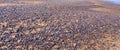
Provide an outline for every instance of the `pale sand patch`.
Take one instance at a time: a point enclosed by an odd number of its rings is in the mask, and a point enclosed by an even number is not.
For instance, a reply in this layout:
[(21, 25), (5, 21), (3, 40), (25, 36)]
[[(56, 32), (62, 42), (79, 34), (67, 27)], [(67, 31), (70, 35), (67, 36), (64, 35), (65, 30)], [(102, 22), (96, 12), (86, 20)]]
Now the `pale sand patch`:
[(97, 0), (93, 0), (89, 2), (94, 3), (92, 4), (96, 5), (100, 6), (106, 4), (103, 2), (101, 2)]
[(46, 2), (42, 1), (19, 1), (19, 3), (28, 4), (32, 5), (37, 4), (42, 4)]
[(6, 3), (0, 3), (0, 6), (5, 6), (12, 5), (14, 4)]
[(15, 3), (0, 3), (0, 6), (15, 6), (28, 5), (33, 5), (42, 4), (46, 3), (43, 1), (19, 1)]
[(23, 4), (11, 3), (0, 3), (0, 7), (7, 6), (18, 6), (25, 5), (27, 4)]
[(90, 8), (89, 10), (97, 11), (101, 12), (112, 13), (120, 13), (120, 10), (115, 9), (105, 8), (97, 7), (99, 8)]

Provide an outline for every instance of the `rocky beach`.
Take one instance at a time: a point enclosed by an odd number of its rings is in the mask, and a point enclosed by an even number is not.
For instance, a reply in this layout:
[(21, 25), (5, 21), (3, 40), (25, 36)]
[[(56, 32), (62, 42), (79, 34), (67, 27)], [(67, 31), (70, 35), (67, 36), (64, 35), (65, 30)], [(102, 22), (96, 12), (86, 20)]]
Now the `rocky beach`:
[(109, 2), (105, 2), (100, 0), (0, 0), (0, 50), (120, 50), (120, 5), (118, 4), (113, 3)]

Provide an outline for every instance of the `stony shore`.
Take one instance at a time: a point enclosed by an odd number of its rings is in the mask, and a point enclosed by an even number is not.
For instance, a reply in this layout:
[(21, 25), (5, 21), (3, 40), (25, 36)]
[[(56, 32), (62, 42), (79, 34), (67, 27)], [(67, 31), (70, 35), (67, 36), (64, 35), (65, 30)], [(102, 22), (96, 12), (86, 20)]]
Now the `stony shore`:
[(101, 2), (97, 0), (91, 0), (93, 1), (86, 0), (82, 1), (84, 0), (0, 0), (1, 1), (0, 4), (0, 50), (120, 50), (120, 5), (105, 2)]

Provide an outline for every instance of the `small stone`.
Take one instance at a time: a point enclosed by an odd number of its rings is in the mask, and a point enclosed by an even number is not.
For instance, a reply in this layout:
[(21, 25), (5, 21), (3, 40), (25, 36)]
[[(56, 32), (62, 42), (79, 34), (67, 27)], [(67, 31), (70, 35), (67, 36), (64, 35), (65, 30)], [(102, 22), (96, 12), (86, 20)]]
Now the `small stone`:
[(16, 49), (19, 48), (23, 47), (21, 46), (15, 46)]
[(39, 32), (43, 29), (40, 28), (36, 28), (36, 32)]
[(21, 27), (17, 29), (17, 32), (22, 32), (24, 28), (25, 27)]
[(30, 32), (32, 33), (36, 33), (36, 31), (34, 29)]
[(10, 41), (10, 39), (6, 38), (5, 41), (6, 42)]
[(13, 38), (15, 38), (15, 35), (10, 36)]
[(76, 46), (78, 44), (74, 43), (73, 46)]
[(33, 47), (33, 45), (29, 45), (29, 49), (32, 49)]
[(88, 43), (92, 44), (95, 43), (95, 42), (96, 41), (92, 40)]
[(17, 33), (16, 38), (20, 38), (23, 37), (23, 34), (18, 34)]
[(17, 40), (17, 41), (19, 44), (21, 40)]
[(40, 45), (41, 43), (40, 44), (41, 41), (40, 40), (36, 40), (35, 43), (36, 45)]
[(112, 44), (112, 47), (115, 47), (116, 45), (117, 44)]
[(79, 21), (80, 20), (76, 20), (77, 24)]
[(46, 26), (47, 24), (43, 22), (37, 24), (41, 26)]
[(28, 30), (22, 32), (25, 34), (29, 34), (31, 32)]
[(4, 37), (0, 39), (3, 40), (1, 41), (7, 42), (11, 40), (9, 39)]
[(10, 33), (10, 31), (9, 30), (5, 30), (4, 33)]
[(52, 48), (52, 50), (58, 50), (59, 46), (58, 45), (54, 45)]
[(17, 29), (21, 26), (16, 25), (18, 26), (15, 26), (15, 29)]
[(4, 49), (8, 47), (7, 46), (3, 46), (0, 48)]
[(0, 25), (5, 26), (7, 26), (7, 22), (4, 22), (0, 23)]
[(14, 28), (9, 28), (11, 27), (7, 28), (7, 30), (12, 30)]
[(96, 48), (92, 48), (92, 50), (96, 50)]

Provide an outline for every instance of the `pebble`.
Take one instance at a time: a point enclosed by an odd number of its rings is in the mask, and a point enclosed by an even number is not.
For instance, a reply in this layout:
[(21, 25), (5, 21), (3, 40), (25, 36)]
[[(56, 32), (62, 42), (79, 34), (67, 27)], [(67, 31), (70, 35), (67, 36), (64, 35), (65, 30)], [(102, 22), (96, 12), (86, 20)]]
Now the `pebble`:
[[(0, 45), (0, 50), (101, 50), (108, 50), (108, 48), (112, 48), (120, 45), (118, 44), (111, 44), (111, 46), (107, 46), (109, 42), (108, 40), (111, 40), (111, 43), (119, 42), (119, 38), (118, 40), (119, 35), (118, 35), (114, 32), (120, 33), (119, 27), (120, 28), (117, 20), (113, 20), (116, 19), (120, 19), (116, 17), (114, 17), (113, 13), (112, 15), (105, 13), (99, 12), (99, 13), (97, 12), (86, 10), (86, 8), (93, 7), (95, 6), (93, 5), (85, 6), (85, 9), (84, 11), (84, 6), (80, 7), (81, 6), (76, 4), (74, 5), (70, 4), (72, 5), (67, 6), (63, 4), (58, 6), (56, 2), (55, 6), (54, 3), (52, 3), (53, 7), (46, 7), (46, 5), (36, 5), (18, 6), (8, 6), (0, 7)], [(3, 0), (4, 2), (9, 3), (14, 2), (11, 0)], [(21, 2), (16, 0), (15, 3), (18, 3)], [(112, 35), (114, 35), (114, 36), (115, 38), (116, 39), (112, 38), (111, 34)], [(109, 15), (109, 17), (104, 17), (107, 15)], [(57, 2), (54, 0), (50, 1), (50, 2), (54, 1)], [(48, 4), (47, 6), (52, 6)], [(44, 0), (47, 1), (49, 0)], [(29, 2), (28, 0), (27, 2)], [(113, 14), (113, 18), (112, 16)], [(2, 19), (2, 23), (1, 21)], [(108, 22), (110, 23), (107, 23)], [(116, 27), (113, 27), (114, 26)], [(108, 38), (109, 37), (111, 38)], [(101, 49), (98, 49), (99, 48)]]

